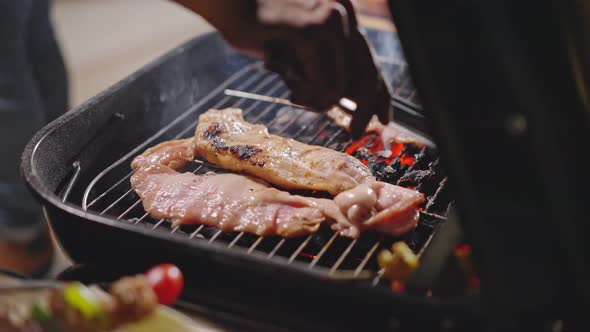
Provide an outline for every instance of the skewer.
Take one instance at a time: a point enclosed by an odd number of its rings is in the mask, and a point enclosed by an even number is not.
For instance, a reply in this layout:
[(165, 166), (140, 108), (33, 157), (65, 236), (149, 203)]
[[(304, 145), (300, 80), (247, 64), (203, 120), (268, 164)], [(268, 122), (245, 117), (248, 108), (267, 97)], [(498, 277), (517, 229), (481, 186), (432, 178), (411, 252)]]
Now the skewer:
[[(300, 108), (306, 110), (314, 110), (313, 108), (299, 104), (294, 103), (287, 99), (283, 98), (273, 97), (264, 95), (241, 91), (229, 89), (225, 89), (224, 92), (226, 95), (231, 96), (254, 100), (263, 101), (285, 105)], [(354, 113), (357, 108), (357, 103), (347, 98), (341, 98), (337, 104), (341, 109), (350, 114)]]
[(289, 100), (285, 98), (274, 97), (253, 93), (241, 91), (230, 89), (225, 89), (224, 92), (225, 95), (254, 100), (263, 101), (291, 106), (304, 109), (311, 109), (306, 106), (293, 103)]
[(39, 289), (54, 288), (61, 286), (63, 282), (52, 280), (48, 280), (42, 279), (44, 280), (25, 280), (14, 283), (0, 284), (0, 293), (14, 292), (25, 291), (30, 291)]

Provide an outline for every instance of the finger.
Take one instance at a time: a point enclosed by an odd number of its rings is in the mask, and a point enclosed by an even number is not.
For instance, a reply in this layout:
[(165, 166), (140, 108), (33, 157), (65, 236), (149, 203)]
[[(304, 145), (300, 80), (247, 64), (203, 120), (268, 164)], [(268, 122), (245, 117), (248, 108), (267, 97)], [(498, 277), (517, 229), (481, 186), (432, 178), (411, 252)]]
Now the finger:
[(370, 121), (372, 117), (372, 112), (368, 111), (367, 110), (365, 105), (361, 105), (357, 104), (357, 109), (352, 116), (350, 128), (350, 132), (351, 136), (355, 139), (362, 137), (366, 130), (367, 126)]
[(393, 111), (391, 101), (391, 95), (388, 87), (382, 77), (380, 76), (379, 86), (377, 95), (375, 101), (374, 111), (378, 118), (381, 123), (386, 124), (392, 121)]
[(351, 80), (350, 69), (350, 55), (346, 48), (347, 40), (343, 30), (341, 17), (335, 12), (334, 12), (328, 23), (326, 31), (323, 35), (323, 43), (325, 46), (324, 61), (324, 65), (330, 73), (327, 79), (329, 82), (329, 92), (332, 93), (331, 99), (335, 100), (339, 100), (346, 95)]
[[(313, 79), (309, 82), (305, 82), (312, 91), (314, 98), (312, 102), (314, 107), (321, 109), (327, 109), (337, 104), (340, 99), (344, 97), (350, 85), (350, 53), (347, 49), (349, 41), (344, 32), (347, 28), (343, 26), (344, 23), (341, 16), (337, 11), (333, 11), (332, 14), (326, 23), (309, 29), (312, 38), (308, 41), (307, 47), (302, 50), (304, 52), (309, 51), (307, 58), (300, 59), (306, 68), (306, 70), (313, 70)], [(314, 63), (320, 66), (314, 69), (312, 65), (308, 66), (307, 59), (313, 59)], [(306, 75), (306, 79), (312, 77)]]
[(257, 15), (262, 23), (276, 25), (286, 25), (300, 28), (315, 25), (323, 24), (328, 18), (331, 12), (332, 0), (257, 0)]
[(375, 98), (378, 87), (378, 83), (379, 73), (374, 63), (368, 44), (362, 35), (358, 30), (354, 30), (349, 39), (350, 42), (349, 47), (351, 54), (352, 67), (355, 71), (355, 80), (351, 81), (348, 93), (349, 98), (357, 103), (357, 108), (353, 116), (351, 123), (351, 134), (355, 137), (360, 137), (364, 131), (373, 114), (374, 114), (377, 106), (382, 106), (382, 104), (376, 102)]
[(357, 28), (358, 24), (356, 18), (354, 7), (351, 1), (349, 0), (338, 0), (337, 2), (343, 6), (346, 10), (348, 16), (349, 28), (352, 32), (352, 30)]
[(337, 94), (329, 93), (331, 82), (331, 66), (327, 65), (327, 55), (326, 46), (321, 39), (317, 37), (318, 29), (313, 29), (310, 34), (306, 34), (305, 38), (296, 47), (296, 51), (297, 61), (302, 64), (303, 73), (302, 82), (305, 86), (299, 87), (303, 93), (301, 102), (313, 107), (321, 110), (326, 109), (337, 102), (338, 98)]
[(292, 92), (292, 100), (293, 102), (311, 107), (315, 107), (317, 84), (315, 81), (315, 76), (314, 72), (320, 70), (320, 64), (318, 63), (313, 51), (308, 44), (307, 40), (298, 42), (298, 43), (294, 50), (296, 61), (301, 64), (301, 75), (300, 79), (294, 82), (296, 86), (291, 86)]

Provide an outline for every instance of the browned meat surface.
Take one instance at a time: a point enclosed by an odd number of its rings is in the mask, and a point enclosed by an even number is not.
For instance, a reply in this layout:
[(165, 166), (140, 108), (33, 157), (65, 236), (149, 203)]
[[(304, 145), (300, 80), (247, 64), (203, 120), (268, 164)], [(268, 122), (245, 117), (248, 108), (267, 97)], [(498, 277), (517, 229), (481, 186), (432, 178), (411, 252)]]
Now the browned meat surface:
[(158, 304), (158, 299), (152, 287), (144, 275), (140, 275), (124, 277), (112, 284), (109, 290), (109, 293), (114, 304), (108, 312), (111, 322), (115, 322), (115, 325), (121, 325), (141, 320), (149, 315), (154, 311)]
[(358, 229), (349, 225), (348, 221), (332, 200), (305, 197), (290, 194), (271, 187), (264, 183), (249, 177), (236, 174), (214, 174), (196, 175), (192, 173), (179, 173), (166, 165), (148, 163), (149, 160), (162, 161), (170, 165), (176, 161), (161, 156), (185, 157), (180, 153), (173, 153), (181, 150), (186, 144), (185, 140), (164, 143), (150, 149), (150, 153), (138, 157), (132, 164), (138, 168), (131, 179), (132, 186), (141, 198), (145, 210), (154, 218), (165, 218), (181, 224), (202, 224), (216, 227), (224, 231), (241, 231), (265, 236), (274, 235), (290, 237), (316, 232), (323, 221), (328, 220), (335, 222), (343, 235), (357, 237)]
[(208, 161), (226, 169), (251, 174), (282, 188), (289, 189), (301, 189), (325, 191), (333, 195), (355, 187), (361, 183), (370, 182), (375, 180), (369, 169), (354, 157), (324, 147), (305, 144), (291, 139), (269, 134), (265, 126), (248, 123), (243, 119), (241, 110), (233, 108), (221, 110), (212, 109), (200, 116), (199, 123), (196, 130), (194, 142), (195, 150)]
[[(385, 145), (393, 143), (412, 144), (419, 146), (430, 146), (434, 145), (432, 142), (393, 122), (388, 123), (387, 125), (383, 125), (376, 117), (373, 117), (366, 129), (366, 133), (375, 133), (381, 136), (382, 141)], [(349, 129), (351, 121), (351, 116), (339, 108), (335, 107), (329, 110), (327, 114), (337, 125), (347, 130)]]

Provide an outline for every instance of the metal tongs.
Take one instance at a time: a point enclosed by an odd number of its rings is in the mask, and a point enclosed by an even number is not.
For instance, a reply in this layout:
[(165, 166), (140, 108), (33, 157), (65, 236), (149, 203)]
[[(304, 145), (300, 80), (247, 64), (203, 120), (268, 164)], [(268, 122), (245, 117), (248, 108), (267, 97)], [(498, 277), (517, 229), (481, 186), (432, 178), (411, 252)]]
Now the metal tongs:
[[(372, 50), (365, 37), (358, 27), (352, 4), (348, 1), (333, 2), (332, 18), (328, 23), (335, 33), (333, 38), (343, 38), (341, 45), (345, 45), (342, 56), (347, 58), (349, 65), (347, 69), (353, 82), (337, 102), (329, 107), (337, 106), (352, 116), (350, 131), (352, 136), (356, 138), (362, 136), (366, 127), (373, 115), (377, 116), (381, 123), (388, 124), (393, 118), (393, 107), (391, 103), (391, 90), (383, 78), (374, 58)], [(301, 67), (305, 65), (300, 63), (300, 59), (296, 59), (293, 54), (293, 45), (271, 44), (266, 51), (266, 67), (280, 74), (293, 93), (292, 98), (293, 104), (312, 110), (322, 111), (326, 110), (326, 105), (317, 100), (318, 91), (309, 91), (313, 89), (322, 89), (328, 94), (329, 86), (318, 87), (314, 86), (309, 87)], [(299, 102), (299, 100), (306, 100), (306, 94), (316, 94), (315, 100), (308, 102)]]

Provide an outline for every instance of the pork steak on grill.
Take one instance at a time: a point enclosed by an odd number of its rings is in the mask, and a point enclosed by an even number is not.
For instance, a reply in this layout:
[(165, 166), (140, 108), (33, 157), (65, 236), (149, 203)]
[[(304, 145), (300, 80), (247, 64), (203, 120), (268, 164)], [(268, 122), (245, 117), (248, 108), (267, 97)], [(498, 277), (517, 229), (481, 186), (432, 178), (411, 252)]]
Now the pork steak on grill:
[(332, 200), (299, 196), (270, 187), (262, 181), (238, 174), (210, 174), (198, 175), (191, 173), (180, 173), (170, 167), (180, 167), (190, 158), (189, 146), (190, 140), (167, 141), (148, 150), (133, 161), (132, 165), (136, 170), (131, 179), (132, 186), (141, 199), (145, 210), (153, 217), (169, 219), (178, 224), (202, 224), (215, 227), (224, 231), (240, 231), (265, 236), (277, 235), (285, 237), (292, 237), (316, 232), (323, 221), (328, 220), (334, 221), (343, 235), (354, 237), (358, 236), (358, 229), (352, 226)]
[(219, 110), (212, 109), (201, 115), (195, 132), (194, 147), (198, 154), (211, 163), (226, 169), (250, 174), (261, 178), (279, 187), (290, 190), (299, 189), (325, 191), (331, 194), (336, 195), (346, 190), (351, 189), (362, 183), (376, 181), (369, 169), (354, 157), (324, 147), (305, 144), (292, 139), (270, 134), (264, 125), (251, 124), (244, 120), (241, 109), (233, 108)]

